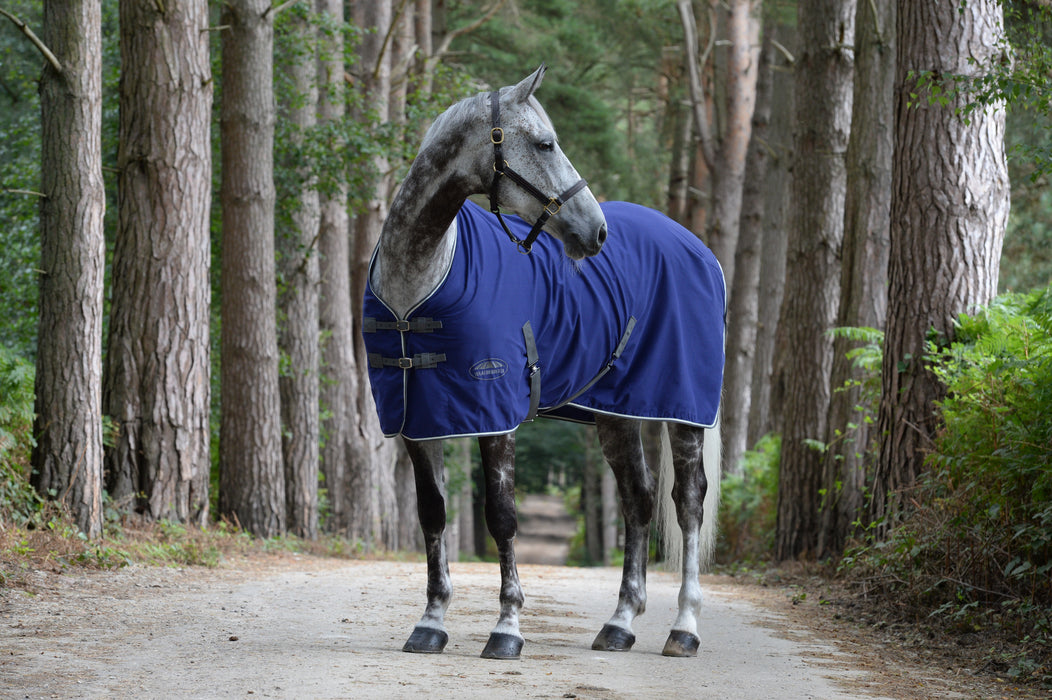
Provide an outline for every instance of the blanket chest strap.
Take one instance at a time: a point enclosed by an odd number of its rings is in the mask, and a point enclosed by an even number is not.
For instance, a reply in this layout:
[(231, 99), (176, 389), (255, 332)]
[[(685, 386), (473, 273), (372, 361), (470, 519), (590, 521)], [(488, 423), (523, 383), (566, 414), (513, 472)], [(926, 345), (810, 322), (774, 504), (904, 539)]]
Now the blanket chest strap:
[(436, 368), (438, 363), (446, 361), (446, 353), (426, 353), (416, 354), (411, 357), (384, 357), (379, 353), (368, 353), (368, 359), (370, 367), (378, 369), (385, 367), (396, 367), (402, 369), (421, 369)]
[(374, 333), (380, 330), (394, 330), (402, 332), (430, 333), (437, 329), (443, 329), (443, 321), (437, 321), (429, 317), (421, 317), (410, 320), (380, 321), (373, 317), (364, 317), (362, 329), (364, 333)]

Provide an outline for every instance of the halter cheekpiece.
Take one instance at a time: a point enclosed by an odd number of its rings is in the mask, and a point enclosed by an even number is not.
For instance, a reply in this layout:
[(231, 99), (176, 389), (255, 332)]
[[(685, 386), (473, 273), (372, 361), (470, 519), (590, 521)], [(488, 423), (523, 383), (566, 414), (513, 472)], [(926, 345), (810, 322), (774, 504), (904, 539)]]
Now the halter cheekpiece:
[[(587, 182), (582, 178), (561, 194), (549, 197), (512, 168), (503, 157), (502, 145), (504, 141), (504, 133), (500, 121), (499, 91), (492, 91), (490, 95), (492, 122), (490, 137), (494, 147), (494, 173), (490, 193), (490, 209), (497, 217), (503, 229), (511, 241), (516, 244), (522, 254), (529, 254), (535, 241), (549, 218), (557, 213), (565, 202), (587, 186)], [(499, 185), (501, 176), (508, 177), (543, 205), (543, 211), (526, 237), (521, 240), (512, 232), (504, 221), (499, 208)]]

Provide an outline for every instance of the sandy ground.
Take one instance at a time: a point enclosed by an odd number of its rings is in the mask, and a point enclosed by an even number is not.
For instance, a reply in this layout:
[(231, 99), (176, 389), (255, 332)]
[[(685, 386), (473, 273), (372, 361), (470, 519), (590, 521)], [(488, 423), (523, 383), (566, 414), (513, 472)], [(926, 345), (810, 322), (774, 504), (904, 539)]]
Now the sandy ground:
[(528, 599), (521, 626), (527, 641), (521, 661), (487, 661), (478, 657), (496, 617), (498, 578), (496, 564), (466, 563), (452, 565), (455, 599), (447, 620), (451, 638), (444, 655), (408, 655), (399, 650), (423, 608), (425, 575), (423, 563), (338, 560), (285, 554), (237, 560), (218, 569), (129, 567), (117, 571), (31, 574), (27, 591), (0, 589), (0, 697), (9, 698), (584, 698), (848, 698), (995, 697), (994, 693), (946, 670), (913, 668), (893, 650), (868, 647), (809, 629), (764, 602), (763, 595), (713, 576), (702, 579), (706, 594), (702, 647), (696, 659), (668, 659), (659, 655), (675, 610), (677, 585), (671, 573), (650, 572), (648, 612), (636, 622), (636, 649), (627, 653), (601, 653), (590, 650), (591, 639), (613, 609), (620, 571), (523, 564), (520, 572)]
[[(456, 598), (449, 617), (450, 645), (442, 656), (402, 654), (400, 648), (422, 608), (424, 564), (388, 562), (340, 562), (293, 557), (241, 571), (131, 568), (115, 572), (66, 575), (40, 574), (37, 596), (10, 590), (4, 597), (0, 622), (3, 626), (0, 692), (4, 697), (47, 698), (183, 698), (532, 697), (637, 698), (641, 697), (830, 698), (857, 697), (860, 673), (850, 669), (836, 649), (815, 639), (788, 641), (762, 626), (765, 613), (719, 588), (710, 590), (704, 619), (705, 641), (697, 659), (667, 659), (659, 655), (675, 606), (677, 588), (672, 575), (652, 572), (648, 613), (637, 623), (637, 648), (622, 654), (592, 652), (589, 642), (613, 608), (620, 572), (524, 564), (521, 574), (528, 598), (521, 625), (528, 643), (519, 662), (496, 662), (478, 658), (495, 617), (498, 578), (495, 564), (453, 564)], [(842, 687), (836, 679), (852, 680), (851, 688)]]
[(164, 568), (135, 566), (110, 571), (28, 571), (17, 588), (0, 588), (0, 698), (486, 698), (732, 698), (741, 700), (779, 698), (1035, 698), (993, 678), (975, 675), (943, 657), (898, 649), (860, 626), (847, 623), (829, 605), (792, 590), (769, 588), (726, 577), (703, 576), (702, 646), (696, 659), (668, 659), (659, 655), (675, 613), (678, 582), (672, 574), (652, 570), (648, 576), (648, 612), (636, 621), (637, 646), (628, 653), (592, 652), (591, 640), (614, 609), (621, 571), (562, 567), (575, 526), (557, 498), (536, 497), (522, 503), (519, 543), (520, 573), (527, 599), (521, 622), (526, 644), (520, 661), (484, 660), (478, 657), (496, 620), (499, 576), (496, 564), (456, 563), (451, 566), (455, 593), (447, 621), (451, 639), (444, 655), (405, 655), (400, 648), (423, 610), (426, 567), (420, 562), (358, 561), (286, 554), (235, 556), (216, 568)]

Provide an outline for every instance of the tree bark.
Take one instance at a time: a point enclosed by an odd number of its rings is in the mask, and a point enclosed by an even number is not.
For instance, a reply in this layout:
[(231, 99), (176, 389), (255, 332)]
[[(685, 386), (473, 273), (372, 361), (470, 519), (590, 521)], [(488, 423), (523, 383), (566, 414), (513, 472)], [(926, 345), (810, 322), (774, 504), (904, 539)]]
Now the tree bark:
[(771, 109), (773, 47), (771, 39), (775, 29), (772, 22), (766, 21), (756, 90), (757, 96), (752, 119), (751, 140), (746, 165), (742, 199), (740, 231), (735, 254), (735, 275), (731, 286), (726, 345), (725, 395), (731, 399), (723, 404), (721, 415), (723, 442), (723, 473), (740, 473), (742, 456), (749, 446), (747, 442), (759, 309), (759, 293), (763, 230), (764, 198), (763, 190), (770, 153), (768, 137)]
[[(771, 383), (777, 332), (785, 282), (787, 235), (786, 229), (793, 149), (792, 116), (795, 112), (794, 81), (791, 76), (795, 68), (791, 60), (780, 53), (772, 69), (775, 75), (772, 88), (772, 115), (768, 143), (771, 153), (764, 185), (763, 226), (760, 267), (759, 298), (748, 427), (747, 445), (752, 448), (764, 435), (781, 430), (776, 421), (780, 416), (771, 411)], [(796, 30), (784, 24), (778, 24), (778, 38), (785, 43), (785, 38)]]
[(824, 440), (830, 393), (832, 342), (827, 333), (835, 322), (839, 300), (840, 256), (843, 232), (846, 173), (844, 157), (850, 129), (853, 64), (854, 0), (800, 0), (798, 20), (801, 50), (797, 65), (796, 79), (797, 105), (795, 151), (785, 291), (778, 333), (779, 340), (772, 396), (783, 418), (775, 557), (781, 560), (815, 556), (820, 525), (822, 456), (807, 440)]
[(120, 9), (122, 71), (118, 163), (119, 220), (113, 259), (113, 284), (104, 399), (105, 411), (120, 427), (115, 443), (106, 453), (106, 481), (110, 497), (117, 506), (131, 505), (148, 518), (207, 524), (210, 462), (210, 220), (212, 168), (210, 134), (212, 87), (207, 29), (208, 7), (204, 0), (172, 1), (162, 7), (144, 0), (121, 0)]
[[(321, 455), (321, 467), (330, 510), (329, 530), (346, 534), (351, 518), (350, 508), (348, 466), (357, 447), (356, 441), (358, 377), (355, 367), (350, 274), (350, 240), (346, 184), (339, 182), (334, 184), (321, 196), (319, 234), (320, 270), (320, 298), (319, 319), (323, 339), (321, 401), (327, 416), (322, 425), (325, 440)], [(319, 124), (330, 130), (345, 118), (343, 39), (344, 10), (342, 0), (316, 0), (315, 12), (328, 18), (327, 25), (333, 29), (322, 34), (319, 44), (318, 80), (320, 93), (319, 104)], [(342, 147), (333, 136), (332, 148)]]
[(618, 522), (620, 510), (618, 499), (616, 479), (611, 468), (602, 460), (597, 457), (596, 461), (599, 465), (600, 477), (600, 491), (602, 519), (602, 541), (603, 553), (602, 562), (607, 567), (613, 563), (614, 553), (620, 544), (618, 536), (619, 532)]
[(934, 404), (946, 391), (927, 367), (925, 356), (928, 339), (941, 346), (952, 341), (956, 317), (988, 302), (996, 294), (1000, 253), (1009, 209), (1009, 191), (1004, 146), (1005, 113), (1002, 106), (975, 110), (966, 121), (954, 112), (964, 104), (965, 98), (951, 95), (948, 104), (930, 104), (916, 82), (918, 73), (931, 70), (935, 76), (976, 75), (1000, 52), (1003, 45), (1003, 12), (997, 0), (974, 0), (964, 5), (926, 0), (900, 0), (898, 4), (898, 54), (895, 103), (896, 116), (892, 195), (888, 311), (882, 371), (882, 396), (878, 421), (881, 454), (875, 471), (869, 515), (879, 536), (885, 534), (905, 508), (908, 491), (915, 486), (939, 423)]
[[(385, 439), (380, 428), (368, 382), (366, 351), (360, 333), (354, 333), (355, 370), (357, 374), (356, 413), (356, 447), (348, 464), (350, 511), (349, 536), (367, 542), (381, 542), (383, 537), (382, 514), (390, 501), (388, 494), (395, 455), (393, 442)], [(367, 29), (359, 48), (359, 81), (364, 99), (363, 104), (381, 124), (389, 119), (391, 80), (390, 48), (386, 41), (393, 17), (391, 0), (352, 3), (356, 26)], [(370, 259), (387, 212), (387, 196), (390, 185), (387, 160), (380, 154), (374, 162), (375, 179), (372, 184), (372, 193), (353, 223), (350, 287), (356, 328), (361, 328), (361, 310)]]
[(286, 506), (281, 447), (281, 420), (279, 395), (274, 238), (275, 190), (273, 180), (273, 144), (275, 109), (273, 86), (273, 26), (269, 0), (230, 0), (224, 4), (220, 23), (227, 27), (222, 33), (222, 97), (221, 116), (222, 171), (221, 198), (223, 216), (221, 286), (222, 292), (220, 470), (219, 512), (259, 537), (272, 537), (286, 530)]
[(581, 496), (580, 504), (584, 522), (584, 537), (585, 559), (587, 564), (599, 564), (603, 562), (604, 551), (602, 537), (603, 533), (601, 489), (601, 470), (606, 468), (602, 461), (594, 459), (593, 453), (589, 448), (594, 436), (591, 431), (581, 431), (582, 438), (588, 435), (588, 440), (582, 439), (583, 449)]
[[(856, 326), (883, 329), (886, 312), (893, 140), (895, 56), (895, 2), (858, 2), (856, 20), (856, 63), (853, 104), (865, 107), (854, 110), (847, 154), (847, 185), (840, 306), (837, 321), (839, 327)], [(871, 432), (864, 413), (856, 409), (863, 399), (860, 384), (864, 376), (845, 355), (859, 344), (840, 337), (834, 343), (831, 402), (828, 416), (827, 452), (824, 459), (823, 489), (826, 495), (818, 551), (819, 558), (840, 555), (858, 519), (863, 515), (866, 468)]]
[(42, 42), (50, 48), (62, 70), (49, 62), (44, 68), (40, 83), (42, 129), (40, 230), (41, 234), (41, 261), (37, 363), (32, 484), (42, 496), (58, 500), (67, 507), (81, 531), (91, 539), (101, 535), (103, 460), (101, 410), (104, 243), (103, 222), (105, 203), (101, 166), (102, 75), (101, 6), (97, 0), (44, 0)]
[(738, 242), (746, 157), (750, 141), (759, 61), (759, 35), (760, 23), (756, 13), (759, 3), (754, 0), (731, 0), (726, 11), (727, 48), (726, 53), (724, 119), (713, 166), (712, 181), (712, 212), (705, 238), (707, 243), (723, 267), (728, 290), (732, 287), (735, 274), (735, 256)]
[(292, 92), (281, 115), (289, 130), (285, 168), (296, 174), (291, 191), (281, 193), (282, 223), (277, 238), (281, 281), (279, 347), (287, 362), (279, 382), (282, 418), (282, 447), (285, 478), (287, 523), (289, 531), (298, 536), (313, 540), (318, 534), (318, 487), (320, 428), (319, 403), (319, 268), (317, 243), (320, 217), (317, 184), (312, 178), (303, 149), (317, 122), (316, 31), (305, 7), (289, 8), (284, 39), (283, 65), (288, 69)]

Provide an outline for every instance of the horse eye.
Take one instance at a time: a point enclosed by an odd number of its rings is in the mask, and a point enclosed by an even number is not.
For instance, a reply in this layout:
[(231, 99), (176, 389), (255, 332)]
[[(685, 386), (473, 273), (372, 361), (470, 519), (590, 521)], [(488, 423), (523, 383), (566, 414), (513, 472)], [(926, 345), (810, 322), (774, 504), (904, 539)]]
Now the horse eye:
[(541, 151), (550, 152), (554, 150), (554, 141), (542, 141), (537, 144), (537, 148)]

